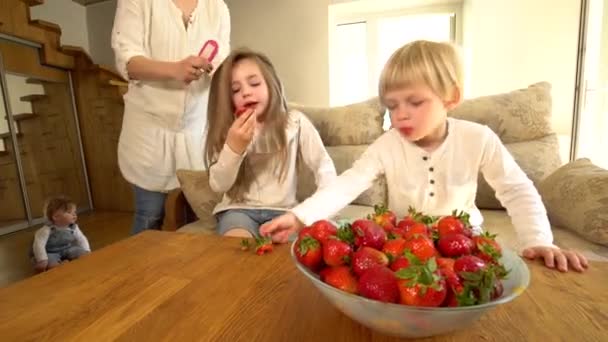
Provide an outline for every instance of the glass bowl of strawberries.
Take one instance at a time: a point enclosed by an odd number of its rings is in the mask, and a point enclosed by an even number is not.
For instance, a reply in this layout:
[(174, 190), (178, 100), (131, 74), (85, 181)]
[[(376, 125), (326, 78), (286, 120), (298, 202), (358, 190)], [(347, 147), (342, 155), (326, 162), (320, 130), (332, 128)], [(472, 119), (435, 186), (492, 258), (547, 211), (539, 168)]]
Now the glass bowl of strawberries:
[(469, 327), (482, 315), (497, 306), (513, 300), (527, 288), (530, 278), (529, 271), (525, 263), (514, 251), (502, 248), (489, 233), (474, 236), (465, 213), (454, 213), (450, 216), (432, 217), (411, 211), (409, 215), (399, 222), (384, 209), (376, 206), (376, 213), (368, 217), (339, 225), (327, 220), (322, 220), (302, 229), (292, 245), (291, 253), (297, 267), (334, 306), (350, 318), (378, 332), (401, 337), (424, 337), (438, 335)]

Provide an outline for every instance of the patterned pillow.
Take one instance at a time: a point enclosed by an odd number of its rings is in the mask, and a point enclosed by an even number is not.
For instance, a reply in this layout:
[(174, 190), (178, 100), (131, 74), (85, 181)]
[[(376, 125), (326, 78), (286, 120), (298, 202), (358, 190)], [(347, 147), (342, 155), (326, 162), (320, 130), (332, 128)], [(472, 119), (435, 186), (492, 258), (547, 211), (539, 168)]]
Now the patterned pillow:
[[(536, 187), (546, 176), (548, 176), (562, 165), (559, 153), (559, 148), (557, 136), (554, 133), (540, 139), (523, 142), (507, 144), (505, 145), (507, 149), (513, 156), (517, 163), (533, 182)], [(478, 189), (476, 199), (476, 204), (479, 209), (501, 209), (502, 206), (495, 196), (495, 192), (487, 183), (480, 173), (478, 180)]]
[(561, 167), (540, 183), (539, 190), (548, 213), (549, 218), (552, 224), (575, 232), (592, 242), (608, 246), (608, 171), (592, 164), (589, 159), (579, 159)]
[(528, 88), (516, 90), (508, 93), (486, 96), (466, 100), (447, 114), (452, 117), (484, 124), (491, 128), (500, 138), (503, 143), (521, 142), (541, 138), (553, 132), (551, 125), (551, 85), (545, 81), (528, 86)]
[(353, 104), (347, 106), (330, 108), (320, 108), (308, 107), (296, 104), (290, 104), (290, 108), (298, 110), (305, 114), (311, 121), (318, 131), (325, 146), (354, 145), (360, 145), (369, 144), (376, 140), (384, 132), (382, 127), (383, 123), (383, 118), (385, 110), (376, 97), (364, 102)]
[(212, 191), (209, 185), (208, 175), (208, 171), (177, 170), (176, 174), (182, 191), (186, 199), (194, 212), (200, 220), (200, 226), (214, 232), (217, 222), (212, 212), (215, 207), (220, 201), (223, 196)]
[[(337, 173), (339, 174), (352, 167), (353, 164), (369, 146), (367, 145), (346, 145), (342, 146), (331, 146), (326, 148), (335, 165)], [(379, 177), (374, 183), (372, 187), (364, 192), (351, 203), (355, 204), (372, 206), (375, 204), (386, 203), (387, 199), (387, 189), (385, 177)], [(313, 173), (308, 169), (304, 163), (300, 163), (298, 170), (298, 178), (297, 197), (298, 201), (303, 201), (316, 191), (315, 179)]]

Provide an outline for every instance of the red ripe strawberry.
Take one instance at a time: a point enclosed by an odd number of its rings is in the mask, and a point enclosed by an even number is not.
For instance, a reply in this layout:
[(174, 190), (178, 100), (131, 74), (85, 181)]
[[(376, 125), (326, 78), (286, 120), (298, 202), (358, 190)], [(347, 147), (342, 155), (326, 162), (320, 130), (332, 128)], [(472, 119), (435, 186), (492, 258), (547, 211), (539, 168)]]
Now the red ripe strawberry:
[(434, 246), (433, 241), (427, 237), (422, 235), (417, 235), (419, 236), (413, 237), (406, 241), (405, 250), (408, 250), (419, 259), (424, 262), (437, 255), (438, 253)]
[(395, 227), (397, 223), (395, 214), (383, 205), (374, 205), (374, 214), (368, 215), (368, 219), (373, 220), (377, 224), (383, 228), (387, 233), (391, 231)]
[(396, 239), (388, 240), (384, 245), (382, 249), (382, 253), (383, 251), (388, 257), (390, 261), (395, 260), (398, 256), (402, 255), (404, 251), (406, 246), (406, 242), (404, 239), (398, 238)]
[(468, 255), (472, 253), (474, 245), (471, 239), (461, 234), (452, 234), (440, 238), (437, 243), (438, 249), (444, 257), (457, 257), (463, 255)]
[(389, 266), (391, 270), (395, 271), (395, 272), (400, 270), (401, 269), (409, 267), (410, 263), (408, 259), (407, 258), (403, 256), (400, 256), (395, 259), (394, 260)]
[(302, 264), (306, 266), (310, 269), (314, 271), (318, 270), (322, 266), (323, 260), (323, 256), (322, 252), (321, 245), (318, 241), (313, 238), (309, 236), (305, 236), (303, 239), (299, 239), (296, 243), (296, 247), (295, 251), (296, 257)]
[(437, 224), (438, 233), (440, 238), (452, 234), (463, 234), (465, 229), (470, 226), (469, 221), (469, 215), (462, 211), (459, 214), (455, 209), (451, 216), (447, 216), (440, 219)]
[(359, 249), (353, 254), (351, 266), (352, 266), (354, 273), (360, 276), (367, 270), (379, 266), (388, 266), (389, 262), (388, 258), (385, 254), (380, 251), (373, 248), (364, 246)]
[(366, 246), (381, 250), (385, 243), (387, 239), (387, 235), (385, 231), (378, 225), (374, 222), (370, 220), (359, 219), (354, 221), (351, 225), (352, 230), (355, 236), (354, 242), (357, 247)]
[(500, 280), (496, 280), (495, 284), (494, 282), (493, 292), (492, 290), (491, 300), (497, 299), (497, 298), (501, 297), (504, 291), (504, 288), (502, 283)]
[(439, 307), (444, 301), (447, 293), (447, 289), (445, 281), (441, 276), (437, 269), (437, 265), (434, 258), (429, 259), (426, 263), (422, 264), (419, 260), (413, 257), (411, 266), (396, 272), (396, 276), (401, 279), (398, 284), (400, 295), (400, 302), (406, 305), (430, 307)]
[(416, 236), (419, 235), (423, 236), (428, 237), (430, 236), (428, 227), (423, 223), (418, 222), (408, 227), (403, 236), (403, 238), (407, 240)]
[(475, 256), (471, 255), (465, 255), (455, 260), (454, 265), (454, 270), (458, 275), (462, 272), (476, 272), (486, 268), (486, 263), (481, 259)]
[(312, 238), (311, 232), (311, 228), (312, 227), (308, 226), (303, 228), (298, 232), (298, 238), (301, 239), (302, 239), (307, 236), (311, 236)]
[(476, 255), (485, 261), (493, 263), (498, 261), (502, 255), (502, 250), (500, 246), (495, 239), (496, 235), (492, 235), (487, 232), (483, 234), (478, 236), (474, 236), (472, 239), (476, 250), (475, 256)]
[(362, 296), (372, 299), (390, 303), (397, 303), (399, 299), (399, 290), (394, 272), (386, 267), (374, 267), (364, 272), (359, 279), (359, 291)]
[(324, 282), (334, 287), (347, 292), (355, 294), (358, 292), (358, 282), (356, 278), (352, 273), (348, 266), (339, 266), (335, 267), (327, 267), (323, 269), (320, 273), (320, 279)]
[(421, 222), (421, 220), (423, 216), (420, 212), (417, 212), (414, 208), (410, 206), (408, 209), (408, 216), (405, 216), (402, 220), (397, 223), (397, 227), (406, 230), (411, 226), (417, 223)]
[(256, 245), (256, 249), (255, 251), (257, 255), (263, 255), (272, 252), (273, 248), (272, 241), (270, 237), (259, 237), (261, 238), (256, 237), (255, 239)]
[(320, 220), (315, 222), (310, 226), (311, 230), (310, 232), (311, 236), (323, 244), (324, 244), (327, 239), (331, 236), (335, 236), (337, 232), (337, 228), (329, 221), (325, 220)]
[(332, 266), (338, 266), (349, 263), (351, 259), (352, 249), (350, 245), (345, 242), (340, 240), (336, 238), (328, 238), (323, 245), (323, 259), (327, 265)]
[(438, 257), (436, 260), (438, 266), (440, 270), (447, 270), (445, 269), (452, 271), (454, 270), (454, 266), (455, 260), (451, 258)]

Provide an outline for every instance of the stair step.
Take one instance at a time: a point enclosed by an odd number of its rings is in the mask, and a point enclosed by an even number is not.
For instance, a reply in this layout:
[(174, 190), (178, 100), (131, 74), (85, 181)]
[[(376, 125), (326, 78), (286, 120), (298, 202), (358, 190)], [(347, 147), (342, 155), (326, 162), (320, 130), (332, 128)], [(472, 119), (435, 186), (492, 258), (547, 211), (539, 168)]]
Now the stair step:
[[(39, 116), (38, 114), (32, 113), (21, 113), (19, 114), (13, 115), (13, 120), (17, 121), (21, 121), (31, 119)], [(7, 118), (6, 116), (5, 118)]]
[(31, 77), (26, 79), (26, 83), (29, 84), (41, 84), (54, 83), (58, 83), (57, 81), (53, 81), (36, 78)]
[(44, 4), (45, 0), (26, 0), (24, 1), (27, 5), (31, 6), (34, 6)]
[(9, 155), (9, 152), (5, 150), (0, 150), (0, 157)]
[(33, 95), (29, 95), (21, 97), (20, 98), (21, 101), (36, 101), (46, 99), (48, 98), (48, 96), (43, 94), (31, 94)]
[(48, 29), (49, 31), (53, 31), (61, 35), (61, 30), (60, 26), (54, 23), (43, 20), (37, 19), (35, 20), (30, 20), (30, 22), (40, 27), (42, 27)]

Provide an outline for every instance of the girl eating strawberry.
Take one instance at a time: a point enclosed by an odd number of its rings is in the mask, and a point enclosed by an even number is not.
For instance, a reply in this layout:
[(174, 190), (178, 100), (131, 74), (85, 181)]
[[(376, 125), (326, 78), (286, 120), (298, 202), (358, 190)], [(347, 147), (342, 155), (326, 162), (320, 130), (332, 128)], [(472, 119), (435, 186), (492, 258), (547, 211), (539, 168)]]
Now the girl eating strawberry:
[(309, 120), (300, 112), (288, 109), (280, 81), (271, 62), (264, 55), (246, 50), (238, 50), (231, 53), (216, 72), (211, 84), (208, 109), (208, 132), (206, 144), (206, 161), (209, 168), (209, 182), (212, 190), (224, 194), (222, 201), (215, 207), (214, 212), (218, 220), (218, 234), (244, 237), (259, 236), (258, 227), (297, 204), (295, 195), (297, 180), (296, 161), (299, 155), (304, 163), (314, 172), (317, 186), (322, 188), (336, 177), (335, 167), (324, 146), (317, 131)]

